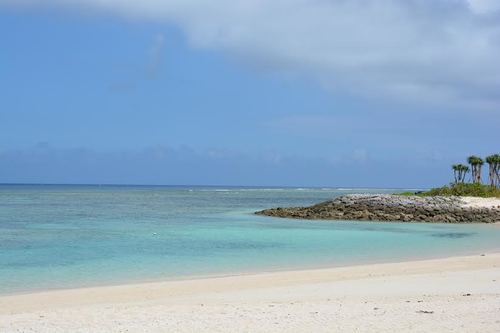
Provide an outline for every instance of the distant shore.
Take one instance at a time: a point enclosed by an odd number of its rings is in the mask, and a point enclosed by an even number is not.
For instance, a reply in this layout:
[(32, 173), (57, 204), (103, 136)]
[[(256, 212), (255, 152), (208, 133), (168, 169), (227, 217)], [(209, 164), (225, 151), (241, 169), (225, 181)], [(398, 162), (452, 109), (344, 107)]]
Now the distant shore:
[(463, 223), (495, 223), (500, 222), (500, 198), (461, 197), (451, 196), (432, 196), (428, 197), (400, 195), (378, 194), (353, 194), (341, 196), (309, 207), (282, 207), (267, 209), (255, 213), (259, 215), (288, 218), (307, 219), (344, 220), (385, 221)]
[(165, 331), (188, 332), (198, 331), (307, 332), (352, 331), (356, 328), (368, 331), (387, 332), (415, 330), (420, 331), (436, 331), (499, 332), (498, 316), (500, 300), (500, 253), (479, 253), (474, 256), (333, 268), (269, 273), (213, 278), (41, 292), (30, 294), (0, 297), (0, 332), (114, 332), (161, 332)]

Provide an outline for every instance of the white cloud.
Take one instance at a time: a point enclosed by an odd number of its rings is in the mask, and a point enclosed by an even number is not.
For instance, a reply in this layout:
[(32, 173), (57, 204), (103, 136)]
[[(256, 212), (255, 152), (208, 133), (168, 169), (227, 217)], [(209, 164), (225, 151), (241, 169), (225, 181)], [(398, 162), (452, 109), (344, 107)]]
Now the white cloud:
[(500, 10), (500, 2), (497, 0), (468, 0), (468, 3), (471, 9), (475, 12), (481, 14), (486, 14)]
[(272, 1), (258, 0), (239, 1), (235, 0), (140, 0), (45, 0), (0, 0), (0, 4), (52, 5), (76, 6), (80, 9), (100, 10), (132, 18), (162, 21), (176, 24), (183, 29), (194, 47), (219, 49), (269, 68), (296, 72), (317, 79), (330, 90), (390, 98), (475, 107), (482, 106), (495, 107), (500, 106), (500, 8), (498, 0), (276, 0)]

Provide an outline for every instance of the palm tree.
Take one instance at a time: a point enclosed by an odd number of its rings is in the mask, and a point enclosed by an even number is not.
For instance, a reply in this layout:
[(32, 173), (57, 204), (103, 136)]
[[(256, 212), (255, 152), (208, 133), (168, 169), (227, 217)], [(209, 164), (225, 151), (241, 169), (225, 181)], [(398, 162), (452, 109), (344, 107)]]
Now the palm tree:
[(500, 188), (500, 154), (494, 154), (487, 157), (486, 161), (489, 165), (489, 181), (491, 186), (499, 186)]
[(468, 166), (462, 164), (458, 164), (458, 179), (460, 183), (464, 183), (465, 179), (466, 176), (469, 171), (470, 170)]
[(465, 165), (461, 164), (455, 164), (451, 166), (454, 173), (454, 180), (455, 184), (459, 183), (463, 183), (465, 180), (466, 175), (469, 171), (469, 167)]
[(488, 163), (489, 169), (488, 176), (489, 182), (492, 187), (496, 186), (496, 174), (497, 164), (496, 157), (495, 155), (491, 155), (486, 157), (486, 163)]
[(500, 187), (500, 154), (494, 154), (495, 162), (496, 168), (495, 166), (494, 172), (496, 180), (496, 186), (499, 187)]
[(454, 175), (454, 182), (456, 185), (459, 181), (459, 164), (454, 164), (453, 166), (452, 164), (452, 168)]
[(464, 183), (465, 179), (466, 176), (469, 171), (470, 170), (468, 166), (461, 164), (459, 164), (459, 172), (460, 170), (459, 177), (459, 181), (462, 183)]
[(481, 182), (481, 168), (484, 163), (484, 161), (479, 157), (472, 155), (473, 156), (469, 156), (467, 160), (470, 165), (471, 165), (472, 179), (473, 183), (477, 183), (480, 184)]

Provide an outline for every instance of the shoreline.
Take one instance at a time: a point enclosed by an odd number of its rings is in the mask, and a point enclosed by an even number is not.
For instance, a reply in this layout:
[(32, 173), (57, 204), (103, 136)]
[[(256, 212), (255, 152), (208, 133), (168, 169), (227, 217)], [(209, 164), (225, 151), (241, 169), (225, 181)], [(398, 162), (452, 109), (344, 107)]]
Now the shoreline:
[(445, 332), (498, 332), (500, 328), (500, 252), (488, 252), (483, 255), (461, 256), (436, 259), (306, 270), (264, 273), (224, 277), (48, 291), (0, 297), (0, 332), (92, 332), (96, 333), (141, 332), (273, 332), (312, 332), (353, 331), (357, 330), (381, 332), (407, 331), (426, 332), (434, 331)]
[[(401, 264), (458, 258), (470, 258), (485, 255), (494, 255), (498, 254), (500, 259), (500, 244), (497, 248), (485, 249), (484, 251), (472, 250), (465, 251), (461, 253), (447, 254), (443, 254), (432, 256), (411, 257), (403, 258), (392, 258), (372, 260), (361, 260), (349, 263), (327, 264), (316, 264), (284, 267), (277, 267), (234, 272), (193, 275), (186, 275), (158, 278), (116, 281), (90, 283), (90, 284), (71, 287), (56, 287), (17, 291), (9, 293), (0, 293), (0, 307), (2, 298), (60, 292), (106, 288), (125, 288), (129, 286), (135, 286), (161, 284), (180, 282), (198, 281), (255, 276), (270, 274), (283, 274), (301, 272), (311, 272), (327, 270), (344, 269), (369, 266)], [(500, 222), (484, 225), (496, 225), (500, 228)], [(402, 223), (398, 221), (386, 222), (389, 223)], [(427, 223), (425, 222), (414, 222), (417, 223)]]
[[(262, 277), (266, 278), (271, 276), (286, 275), (290, 274), (299, 276), (312, 274), (335, 273), (334, 271), (342, 271), (347, 270), (358, 271), (371, 268), (380, 268), (385, 267), (398, 269), (402, 266), (408, 265), (413, 266), (418, 266), (422, 268), (431, 266), (436, 262), (469, 262), (474, 259), (480, 257), (496, 257), (498, 260), (498, 267), (500, 267), (500, 248), (498, 249), (473, 253), (430, 258), (408, 259), (410, 260), (383, 261), (367, 263), (350, 264), (335, 266), (316, 266), (293, 269), (283, 269), (213, 275), (191, 276), (170, 279), (148, 280), (111, 284), (85, 286), (70, 288), (63, 288), (47, 289), (31, 291), (25, 291), (9, 294), (0, 294), (0, 315), (2, 312), (2, 306), (5, 299), (20, 297), (43, 296), (50, 294), (54, 294), (77, 293), (86, 291), (95, 292), (101, 291), (106, 292), (106, 289), (135, 289), (143, 287), (148, 288), (160, 287), (177, 284), (187, 284), (208, 283), (215, 280), (234, 279), (258, 279)], [(411, 272), (411, 269), (405, 269), (405, 273)]]
[(479, 253), (473, 256), (459, 256), (436, 259), (306, 270), (285, 271), (202, 279), (158, 282), (49, 291), (18, 295), (0, 296), (0, 332), (107, 332), (194, 332), (198, 331), (211, 332), (229, 331), (236, 332), (321, 332), (362, 330), (381, 332), (406, 331), (439, 331), (498, 332), (500, 328), (500, 252), (488, 252), (483, 256)]
[(40, 291), (28, 293), (5, 295), (0, 296), (0, 316), (11, 314), (72, 307), (90, 306), (104, 303), (145, 302), (163, 301), (167, 303), (174, 303), (179, 298), (200, 296), (206, 294), (221, 293), (289, 287), (321, 283), (332, 283), (344, 281), (357, 281), (393, 277), (402, 277), (470, 271), (478, 271), (486, 269), (494, 269), (500, 280), (500, 251), (494, 251), (465, 256), (455, 256), (437, 259), (416, 260), (386, 263), (364, 264), (338, 267), (264, 272), (259, 273), (151, 282), (92, 287)]

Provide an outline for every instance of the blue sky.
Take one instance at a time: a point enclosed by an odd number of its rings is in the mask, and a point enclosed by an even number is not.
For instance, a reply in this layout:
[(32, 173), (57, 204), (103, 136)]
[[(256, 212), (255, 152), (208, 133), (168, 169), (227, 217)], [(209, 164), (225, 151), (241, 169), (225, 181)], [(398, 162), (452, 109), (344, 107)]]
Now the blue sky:
[[(461, 162), (471, 153), (483, 155), (500, 152), (500, 65), (495, 60), (500, 48), (500, 17), (494, 2), (440, 0), (435, 2), (374, 0), (347, 6), (341, 1), (277, 1), (273, 4), (263, 1), (143, 1), (76, 1), (71, 6), (59, 1), (36, 2), (0, 0), (0, 182), (57, 183), (185, 184), (240, 185), (426, 187), (451, 181), (450, 163)], [(360, 28), (359, 20), (365, 19), (365, 28)]]

